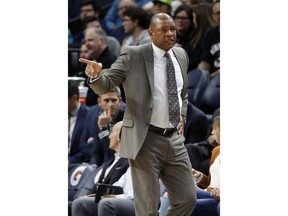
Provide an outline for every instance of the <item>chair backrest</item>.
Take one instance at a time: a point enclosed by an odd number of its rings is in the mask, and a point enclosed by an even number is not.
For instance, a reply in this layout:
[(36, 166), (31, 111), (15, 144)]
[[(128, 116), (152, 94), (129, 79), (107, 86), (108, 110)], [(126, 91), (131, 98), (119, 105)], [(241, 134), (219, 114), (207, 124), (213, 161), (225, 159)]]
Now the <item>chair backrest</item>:
[(209, 114), (212, 115), (215, 110), (220, 107), (220, 72), (212, 78), (209, 82), (202, 95), (198, 106), (205, 114)]
[(184, 130), (185, 144), (187, 143), (191, 143), (200, 142), (207, 139), (207, 137), (210, 127), (210, 123), (208, 118), (206, 114), (201, 110), (194, 105), (192, 103), (188, 102), (187, 109), (186, 118), (186, 122), (184, 126)]
[(68, 201), (72, 201), (77, 198), (83, 195), (86, 195), (94, 192), (94, 180), (96, 175), (102, 167), (98, 167), (94, 164), (80, 163), (75, 164), (69, 165), (68, 170)]
[(118, 57), (120, 53), (121, 47), (120, 43), (119, 42), (115, 37), (111, 36), (107, 36), (107, 43), (108, 49)]
[(195, 69), (193, 70), (188, 72), (187, 77), (188, 75), (188, 101), (194, 105), (197, 106), (199, 103), (199, 101), (206, 87), (209, 82), (209, 72), (205, 70), (201, 69)]

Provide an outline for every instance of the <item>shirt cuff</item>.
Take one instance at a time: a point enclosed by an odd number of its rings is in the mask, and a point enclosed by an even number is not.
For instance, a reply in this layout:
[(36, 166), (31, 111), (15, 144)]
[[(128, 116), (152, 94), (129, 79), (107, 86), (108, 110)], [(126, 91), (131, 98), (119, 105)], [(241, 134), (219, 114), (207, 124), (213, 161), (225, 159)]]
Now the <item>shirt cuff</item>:
[(106, 129), (106, 130), (99, 132), (98, 136), (100, 140), (107, 136), (109, 136), (109, 130)]
[(98, 80), (99, 78), (102, 74), (101, 72), (98, 77), (94, 78), (91, 78), (91, 77), (88, 79), (88, 83), (91, 84)]

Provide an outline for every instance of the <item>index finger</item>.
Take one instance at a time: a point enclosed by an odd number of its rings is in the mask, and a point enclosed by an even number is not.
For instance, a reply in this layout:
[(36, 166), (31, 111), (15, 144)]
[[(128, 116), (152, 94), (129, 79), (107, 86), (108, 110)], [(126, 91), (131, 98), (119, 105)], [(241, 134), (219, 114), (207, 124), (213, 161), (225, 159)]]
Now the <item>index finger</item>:
[(86, 63), (86, 64), (90, 64), (94, 61), (87, 60), (89, 59), (79, 58), (79, 62)]
[(112, 107), (109, 107), (107, 111), (107, 117), (111, 118), (109, 117), (111, 117), (111, 113)]

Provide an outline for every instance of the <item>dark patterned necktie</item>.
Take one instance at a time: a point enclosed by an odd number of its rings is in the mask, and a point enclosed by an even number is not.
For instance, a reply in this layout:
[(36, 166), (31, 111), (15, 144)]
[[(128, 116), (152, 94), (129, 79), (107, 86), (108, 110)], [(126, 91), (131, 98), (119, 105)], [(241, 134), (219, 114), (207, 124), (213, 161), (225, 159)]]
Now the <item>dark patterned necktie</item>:
[(170, 56), (168, 52), (166, 52), (164, 56), (167, 58), (166, 66), (167, 70), (167, 88), (168, 92), (169, 108), (169, 120), (175, 128), (176, 126), (177, 128), (180, 118), (180, 109), (178, 97), (177, 85), (175, 75), (175, 70)]

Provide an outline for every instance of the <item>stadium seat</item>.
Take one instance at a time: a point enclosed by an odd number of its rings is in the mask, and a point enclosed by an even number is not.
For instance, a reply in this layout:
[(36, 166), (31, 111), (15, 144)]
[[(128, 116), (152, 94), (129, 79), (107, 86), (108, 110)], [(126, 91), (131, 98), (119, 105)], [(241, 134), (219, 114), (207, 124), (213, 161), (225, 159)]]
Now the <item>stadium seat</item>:
[(208, 71), (200, 69), (195, 69), (193, 70), (188, 72), (188, 101), (193, 104), (193, 105), (198, 106), (199, 102), (199, 100), (207, 85), (209, 81), (209, 75)]

